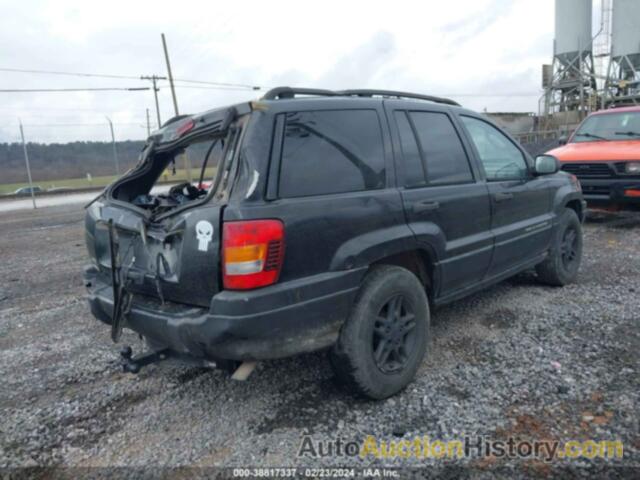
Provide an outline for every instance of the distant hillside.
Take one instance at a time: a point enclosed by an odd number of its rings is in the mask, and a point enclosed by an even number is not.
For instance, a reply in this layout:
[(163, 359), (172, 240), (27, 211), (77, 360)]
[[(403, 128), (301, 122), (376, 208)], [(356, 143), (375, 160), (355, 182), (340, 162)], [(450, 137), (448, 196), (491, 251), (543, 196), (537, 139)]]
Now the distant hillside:
[[(32, 174), (34, 182), (73, 178), (84, 178), (88, 172), (93, 176), (116, 174), (111, 142), (73, 142), (64, 144), (50, 144), (28, 143), (27, 146)], [(26, 172), (22, 145), (18, 143), (0, 143), (0, 183), (14, 183), (26, 181), (27, 176)], [(135, 164), (139, 154), (144, 145), (144, 141), (124, 141), (116, 143), (120, 167), (122, 173)]]
[[(27, 145), (32, 173), (34, 182), (75, 178), (85, 178), (88, 172), (94, 177), (115, 174), (115, 164), (113, 159), (112, 146), (110, 142), (73, 142), (64, 144), (47, 144), (31, 143)], [(0, 184), (6, 184), (26, 182), (27, 178), (22, 145), (18, 143), (0, 143)], [(144, 145), (144, 141), (123, 141), (117, 143), (117, 148), (121, 173), (133, 166), (137, 161), (138, 156)], [(557, 146), (557, 140), (544, 141), (523, 145), (531, 154), (535, 155)], [(197, 168), (201, 164), (205, 149), (203, 145), (191, 146), (190, 155), (192, 165)], [(210, 165), (215, 165), (216, 161), (211, 160)]]

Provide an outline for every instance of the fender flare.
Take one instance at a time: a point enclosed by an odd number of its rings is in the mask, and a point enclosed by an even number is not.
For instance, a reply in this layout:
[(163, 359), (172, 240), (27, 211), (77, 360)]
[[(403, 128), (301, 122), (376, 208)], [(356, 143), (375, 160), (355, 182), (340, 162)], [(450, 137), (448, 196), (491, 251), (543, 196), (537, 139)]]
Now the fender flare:
[(440, 279), (439, 262), (445, 247), (442, 237), (434, 232), (429, 235), (423, 234), (418, 238), (406, 224), (402, 224), (366, 233), (350, 239), (338, 248), (330, 264), (329, 271), (348, 270), (356, 268), (368, 267), (386, 258), (405, 253), (419, 251), (427, 258), (432, 270), (428, 272), (433, 290), (436, 294)]
[(570, 202), (577, 201), (580, 203), (580, 210), (578, 214), (580, 221), (583, 221), (585, 213), (584, 208), (584, 200), (582, 194), (578, 191), (576, 191), (572, 185), (565, 185), (558, 189), (555, 194), (553, 204), (553, 211), (555, 215), (554, 223), (556, 223), (563, 210), (565, 209)]

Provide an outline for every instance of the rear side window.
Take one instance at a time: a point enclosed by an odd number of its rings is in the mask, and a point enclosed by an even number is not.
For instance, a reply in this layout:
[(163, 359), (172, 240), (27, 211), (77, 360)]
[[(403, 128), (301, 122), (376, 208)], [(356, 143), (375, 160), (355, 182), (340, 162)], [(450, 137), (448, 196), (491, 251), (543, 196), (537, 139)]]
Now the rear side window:
[(426, 165), (427, 180), (429, 184), (439, 184), (462, 183), (474, 181), (467, 156), (456, 130), (447, 114), (435, 112), (410, 112), (410, 118), (413, 123)]
[(383, 188), (385, 183), (385, 164), (381, 128), (376, 110), (333, 110), (325, 111), (294, 112), (286, 114), (286, 120), (279, 179), (279, 196), (285, 198), (359, 191)]

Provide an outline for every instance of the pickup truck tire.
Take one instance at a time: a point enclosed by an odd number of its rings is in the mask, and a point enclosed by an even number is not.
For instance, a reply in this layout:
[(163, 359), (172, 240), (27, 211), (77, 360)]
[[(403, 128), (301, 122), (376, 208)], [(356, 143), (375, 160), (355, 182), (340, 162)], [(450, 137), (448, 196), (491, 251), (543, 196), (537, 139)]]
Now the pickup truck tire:
[(538, 279), (543, 283), (555, 286), (563, 286), (575, 280), (577, 276), (581, 260), (583, 244), (582, 229), (580, 221), (575, 211), (571, 209), (565, 209), (561, 216), (560, 221), (555, 233), (550, 253), (548, 257), (543, 262), (536, 266), (536, 271), (538, 275)]
[(424, 287), (416, 276), (408, 270), (397, 266), (381, 265), (373, 268), (365, 277), (350, 314), (343, 326), (339, 338), (330, 355), (330, 360), (338, 381), (359, 395), (373, 399), (384, 399), (398, 392), (411, 382), (425, 355), (430, 337), (429, 332), (430, 317), (427, 297)]

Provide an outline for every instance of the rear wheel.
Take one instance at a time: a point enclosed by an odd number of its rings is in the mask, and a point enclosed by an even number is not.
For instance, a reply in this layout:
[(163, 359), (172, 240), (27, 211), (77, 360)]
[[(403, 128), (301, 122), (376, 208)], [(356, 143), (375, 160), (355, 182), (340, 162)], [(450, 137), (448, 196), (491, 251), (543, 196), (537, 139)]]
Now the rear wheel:
[(350, 315), (343, 327), (338, 341), (331, 353), (331, 363), (338, 379), (358, 394), (374, 399), (382, 399), (397, 393), (412, 380), (425, 354), (429, 337), (429, 310), (424, 288), (416, 276), (406, 269), (395, 266), (378, 266), (371, 271), (365, 279)]
[(570, 209), (565, 209), (562, 215), (554, 236), (552, 247), (548, 258), (536, 267), (537, 274), (540, 281), (547, 284), (557, 286), (563, 286), (574, 281), (577, 276), (581, 261), (583, 241), (581, 224), (575, 211)]

